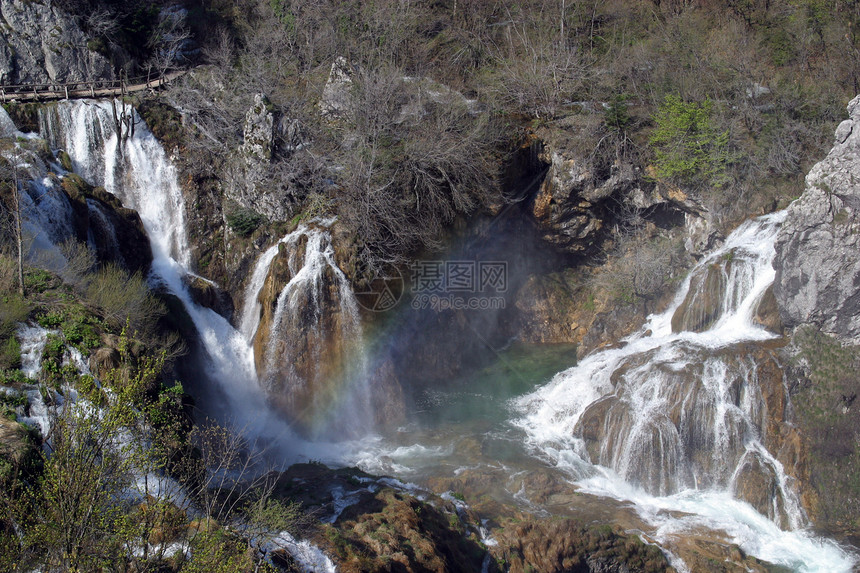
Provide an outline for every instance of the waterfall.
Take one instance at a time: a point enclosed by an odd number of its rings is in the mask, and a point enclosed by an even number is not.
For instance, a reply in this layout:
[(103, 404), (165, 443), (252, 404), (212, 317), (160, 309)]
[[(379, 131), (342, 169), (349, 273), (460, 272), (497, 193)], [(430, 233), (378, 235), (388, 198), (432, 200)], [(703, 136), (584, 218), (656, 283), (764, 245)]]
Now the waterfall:
[(247, 340), (220, 315), (193, 302), (186, 283), (191, 257), (185, 226), (184, 202), (175, 169), (160, 144), (135, 112), (134, 117), (137, 126), (133, 136), (121, 142), (114, 131), (111, 104), (107, 102), (73, 101), (40, 110), (40, 134), (57, 149), (63, 149), (69, 154), (74, 170), (91, 184), (103, 186), (108, 192), (118, 197), (125, 207), (138, 211), (151, 242), (154, 258), (150, 280), (155, 285), (161, 286), (180, 300), (194, 323), (205, 351), (205, 378), (215, 383), (225, 396), (222, 422), (228, 423), (249, 436), (277, 442), (289, 434), (287, 427), (269, 407), (257, 381), (252, 350)]
[[(328, 228), (334, 221), (315, 221), (300, 226), (266, 251), (258, 260), (247, 286), (240, 328), (247, 340), (253, 340), (257, 351), (257, 369), (263, 384), (272, 398), (304, 432), (319, 437), (360, 437), (373, 429), (374, 420), (367, 364), (357, 302), (348, 279), (337, 265)], [(267, 284), (268, 308), (263, 308), (260, 298)]]
[(14, 168), (22, 190), (19, 196), (23, 240), (26, 258), (52, 270), (60, 270), (64, 265), (65, 259), (58, 245), (74, 236), (73, 209), (55, 178), (49, 175), (49, 169), (38, 141), (38, 136), (19, 132), (4, 109), (0, 106), (0, 137), (14, 139), (14, 144), (4, 148), (0, 153)]
[(113, 111), (110, 102), (75, 101), (59, 103), (56, 107), (40, 109), (39, 120), (41, 135), (56, 149), (63, 149), (68, 153), (74, 170), (91, 184), (102, 186), (110, 193), (118, 197), (125, 207), (133, 209), (139, 213), (151, 242), (154, 256), (162, 262), (170, 258), (186, 270), (190, 265), (190, 250), (185, 232), (184, 202), (175, 169), (160, 144), (135, 111), (133, 120), (138, 124), (134, 135), (123, 142), (116, 136), (113, 120)]
[[(786, 212), (780, 212), (745, 223), (729, 236), (724, 245), (695, 265), (665, 312), (651, 316), (641, 330), (611, 349), (596, 351), (534, 392), (511, 402), (520, 417), (513, 422), (527, 433), (527, 444), (537, 455), (570, 474), (585, 492), (635, 501), (640, 514), (659, 528), (658, 542), (698, 525), (722, 530), (752, 555), (803, 570), (837, 570), (851, 561), (831, 543), (814, 539), (802, 529), (807, 522), (790, 476), (763, 444), (768, 419), (758, 365), (748, 344), (776, 337), (756, 322), (756, 309), (773, 280), (774, 241)], [(692, 515), (679, 520), (666, 515), (667, 510), (687, 512)]]

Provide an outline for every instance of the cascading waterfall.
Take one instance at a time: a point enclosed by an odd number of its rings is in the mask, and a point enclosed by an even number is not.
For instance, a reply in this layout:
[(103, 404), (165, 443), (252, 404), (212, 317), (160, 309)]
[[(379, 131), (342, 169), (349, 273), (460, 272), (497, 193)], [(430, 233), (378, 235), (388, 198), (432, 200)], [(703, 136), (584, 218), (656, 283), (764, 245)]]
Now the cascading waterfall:
[(68, 199), (58, 186), (56, 179), (48, 175), (48, 166), (38, 150), (38, 143), (30, 146), (29, 141), (38, 138), (31, 134), (25, 134), (17, 130), (5, 110), (0, 107), (0, 136), (15, 139), (14, 145), (3, 150), (2, 155), (15, 170), (15, 174), (20, 183), (19, 206), (25, 255), (28, 259), (53, 270), (58, 270), (64, 265), (65, 259), (58, 245), (74, 236), (73, 220), (73, 211)]
[(161, 261), (172, 259), (184, 269), (190, 267), (190, 250), (185, 230), (184, 204), (175, 169), (168, 159), (162, 147), (134, 111), (134, 121), (138, 123), (134, 135), (122, 142), (115, 132), (112, 107), (109, 102), (76, 101), (59, 103), (56, 107), (40, 109), (39, 120), (41, 135), (56, 149), (64, 149), (69, 155), (74, 171), (92, 184), (102, 186), (110, 193), (118, 197), (126, 207), (136, 210), (140, 215), (151, 241), (155, 258)]
[[(755, 321), (757, 306), (773, 280), (774, 240), (785, 215), (784, 211), (744, 223), (727, 240), (723, 246), (702, 260), (690, 273), (667, 311), (649, 318), (647, 325), (616, 347), (591, 354), (574, 367), (555, 376), (547, 385), (511, 403), (521, 416), (514, 423), (526, 432), (528, 445), (538, 455), (568, 473), (587, 492), (635, 501), (641, 515), (658, 527), (658, 542), (695, 527), (722, 529), (745, 550), (758, 557), (804, 571), (847, 570), (852, 561), (831, 543), (815, 539), (799, 529), (807, 523), (789, 474), (763, 444), (767, 415), (755, 361), (745, 354), (744, 343), (759, 342), (775, 337)], [(757, 506), (767, 519), (738, 498), (745, 498), (741, 489), (752, 471), (763, 480), (770, 498)], [(688, 518), (667, 517), (666, 509), (691, 513)]]
[[(308, 225), (303, 225), (283, 238), (260, 257), (248, 284), (241, 325), (246, 339), (256, 341), (258, 370), (262, 382), (274, 400), (304, 432), (316, 436), (359, 437), (372, 430), (374, 418), (358, 305), (349, 282), (336, 263), (328, 227), (333, 221), (316, 221)], [(262, 308), (259, 298), (267, 280), (274, 289), (283, 282), (269, 309)], [(273, 273), (273, 266), (280, 252), (285, 260), (282, 271)]]
[(276, 442), (289, 435), (287, 427), (271, 410), (257, 382), (252, 350), (243, 336), (231, 326), (227, 320), (210, 309), (197, 305), (191, 298), (185, 280), (189, 272), (190, 252), (184, 224), (184, 204), (175, 169), (159, 143), (135, 112), (136, 129), (134, 135), (122, 142), (115, 132), (110, 102), (75, 101), (40, 110), (40, 127), (43, 137), (55, 147), (68, 153), (75, 171), (93, 185), (99, 185), (120, 199), (123, 205), (138, 212), (150, 239), (154, 256), (151, 279), (179, 298), (194, 323), (206, 352), (206, 377), (217, 384), (226, 397), (222, 419), (250, 437)]

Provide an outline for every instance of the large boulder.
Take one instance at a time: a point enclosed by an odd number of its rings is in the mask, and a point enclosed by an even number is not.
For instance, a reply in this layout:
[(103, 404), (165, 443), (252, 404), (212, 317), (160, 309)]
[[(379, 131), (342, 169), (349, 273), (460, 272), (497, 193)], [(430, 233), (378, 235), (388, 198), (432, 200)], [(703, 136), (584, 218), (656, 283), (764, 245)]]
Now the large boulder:
[(273, 404), (286, 414), (298, 431), (316, 437), (332, 433), (340, 436), (361, 434), (365, 430), (403, 422), (403, 393), (392, 364), (388, 361), (374, 362), (366, 355), (357, 304), (345, 276), (335, 262), (335, 248), (328, 230), (314, 229), (295, 231), (290, 240), (282, 242), (270, 266), (257, 299), (260, 305), (258, 326), (253, 338), (256, 368)]
[(87, 243), (93, 247), (96, 257), (101, 263), (114, 262), (132, 272), (148, 273), (153, 257), (149, 240), (139, 215), (136, 211), (122, 207), (120, 200), (101, 187), (93, 187), (77, 174), (69, 173), (64, 176), (59, 186), (68, 199), (72, 212), (72, 222), (77, 240), (82, 243)]
[(790, 328), (800, 324), (812, 324), (846, 342), (860, 343), (860, 223), (860, 95), (848, 104), (849, 118), (841, 123), (837, 129), (834, 146), (826, 158), (814, 166), (807, 176), (805, 192), (788, 209), (787, 216), (777, 239), (774, 265), (776, 272), (774, 291), (783, 323)]
[(33, 1), (29, 0), (0, 0), (0, 16), (2, 20), (2, 33), (0, 37), (0, 80), (3, 84), (54, 83), (107, 79), (115, 79), (114, 70), (107, 58), (92, 49), (92, 44), (73, 18), (60, 8), (60, 3), (54, 0)]

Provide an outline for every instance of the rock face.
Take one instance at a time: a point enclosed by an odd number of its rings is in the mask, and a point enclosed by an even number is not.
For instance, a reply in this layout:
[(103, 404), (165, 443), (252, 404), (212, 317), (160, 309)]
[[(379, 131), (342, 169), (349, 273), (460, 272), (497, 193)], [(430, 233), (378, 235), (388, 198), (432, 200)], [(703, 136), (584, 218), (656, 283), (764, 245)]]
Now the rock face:
[(310, 514), (326, 516), (316, 540), (337, 563), (337, 570), (345, 572), (389, 571), (402, 573), (457, 572), (480, 572), (484, 563), (492, 564), (485, 571), (498, 571), (478, 536), (480, 521), (464, 504), (450, 496), (438, 496), (410, 485), (408, 489), (396, 480), (373, 477), (354, 468), (330, 469), (321, 464), (296, 464), (279, 476), (273, 495), (302, 503), (303, 510), (310, 510)]
[(357, 435), (369, 429), (403, 421), (403, 394), (391, 363), (371, 363), (366, 355), (356, 300), (345, 276), (336, 263), (330, 234), (322, 229), (296, 230), (280, 245), (258, 296), (261, 307), (259, 325), (253, 338), (257, 369), (273, 403), (284, 412), (300, 431), (309, 435), (321, 435), (333, 432), (343, 435)]
[(106, 79), (114, 79), (114, 70), (106, 58), (88, 47), (88, 39), (71, 16), (60, 9), (59, 2), (52, 0), (37, 2), (29, 0), (0, 0), (0, 15), (3, 32), (0, 36), (0, 82), (7, 84), (42, 83)]
[(268, 98), (263, 94), (256, 94), (253, 104), (246, 113), (243, 131), (243, 143), (238, 149), (236, 160), (233, 166), (230, 185), (227, 190), (227, 197), (240, 205), (257, 213), (263, 214), (272, 221), (287, 221), (294, 215), (293, 211), (296, 201), (295, 177), (278, 178), (272, 174), (273, 164), (272, 159), (276, 149), (276, 132), (285, 142), (283, 151), (288, 152), (302, 144), (297, 125), (293, 125), (291, 132), (289, 123), (281, 121)]
[(836, 132), (835, 145), (826, 158), (812, 168), (806, 179), (806, 189), (801, 197), (791, 205), (777, 240), (774, 264), (776, 271), (774, 291), (783, 323), (789, 327), (805, 324), (813, 324), (843, 341), (860, 342), (860, 223), (860, 96), (859, 95), (848, 106), (850, 118), (840, 124)]
[[(308, 260), (308, 235), (298, 237), (295, 245), (281, 245), (279, 252), (272, 264), (259, 296), (261, 307), (260, 323), (254, 339), (255, 356), (257, 367), (273, 401), (305, 430), (310, 431), (317, 418), (338, 389), (332, 386), (333, 381), (342, 377), (348, 356), (352, 356), (356, 350), (346, 335), (356, 327), (344, 307), (335, 271), (331, 266), (324, 265), (319, 269), (314, 269), (314, 261)], [(307, 274), (319, 272), (306, 282), (296, 276), (303, 271)], [(319, 252), (311, 252), (310, 257), (319, 257)]]
[(351, 107), (352, 71), (345, 57), (338, 56), (331, 66), (330, 73), (319, 104), (320, 111), (323, 116), (333, 119), (346, 116), (350, 113)]
[(268, 162), (272, 159), (274, 115), (271, 105), (264, 94), (256, 94), (253, 105), (246, 114), (243, 135), (244, 140), (239, 152), (249, 157), (249, 161), (257, 161)]
[(540, 157), (548, 166), (548, 173), (531, 202), (531, 211), (544, 234), (544, 240), (569, 253), (586, 255), (594, 253), (608, 237), (625, 209), (656, 219), (668, 219), (674, 224), (683, 224), (684, 213), (699, 213), (702, 209), (680, 189), (664, 187), (645, 182), (637, 167), (622, 161), (614, 163), (605, 174), (597, 173), (586, 158), (546, 141)]
[(499, 535), (498, 544), (502, 547), (495, 551), (501, 562), (506, 564), (505, 570), (511, 573), (524, 573), (528, 571), (602, 573), (662, 572), (671, 570), (665, 557), (656, 546), (647, 545), (635, 537), (629, 537), (609, 526), (589, 528), (569, 519), (545, 520), (530, 518), (505, 530)]
[(72, 222), (77, 240), (82, 243), (89, 243), (94, 246), (97, 259), (101, 262), (114, 262), (132, 272), (147, 273), (153, 257), (149, 241), (139, 215), (136, 211), (124, 208), (118, 199), (100, 187), (92, 187), (76, 174), (67, 174), (63, 179), (60, 186), (69, 199), (73, 212)]

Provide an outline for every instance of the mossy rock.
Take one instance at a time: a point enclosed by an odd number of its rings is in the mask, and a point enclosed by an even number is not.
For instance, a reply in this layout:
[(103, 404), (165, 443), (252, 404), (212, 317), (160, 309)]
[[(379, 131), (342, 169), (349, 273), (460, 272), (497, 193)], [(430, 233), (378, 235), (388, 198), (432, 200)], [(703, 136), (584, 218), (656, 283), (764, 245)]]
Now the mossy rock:
[(39, 110), (47, 104), (33, 103), (8, 103), (3, 106), (18, 129), (23, 132), (30, 132), (35, 133), (39, 131)]

